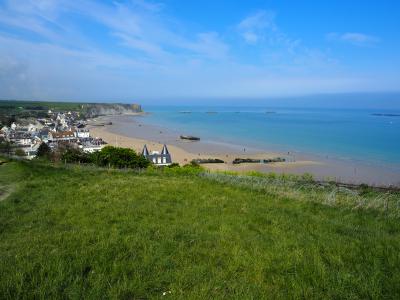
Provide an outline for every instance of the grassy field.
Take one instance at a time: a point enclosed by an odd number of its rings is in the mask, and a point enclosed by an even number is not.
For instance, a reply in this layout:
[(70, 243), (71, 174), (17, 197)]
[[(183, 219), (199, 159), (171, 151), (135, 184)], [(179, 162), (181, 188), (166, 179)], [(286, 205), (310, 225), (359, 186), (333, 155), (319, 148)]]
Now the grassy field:
[(48, 109), (64, 111), (67, 110), (79, 110), (84, 103), (72, 102), (57, 102), (37, 101), (33, 101), (11, 100), (0, 100), (0, 110), (2, 109), (7, 110), (5, 109), (16, 110), (48, 110)]
[(63, 111), (82, 111), (82, 103), (53, 102), (39, 101), (27, 101), (5, 100), (0, 100), (0, 130), (2, 126), (10, 126), (10, 123), (26, 119), (33, 118), (33, 119), (47, 117), (48, 110)]
[[(294, 298), (355, 299), (400, 298), (400, 224), (396, 209), (400, 200), (397, 194), (391, 194), (390, 205), (379, 206), (360, 206), (350, 201), (328, 202), (317, 199), (330, 199), (333, 190), (323, 188), (317, 190), (306, 186), (278, 185), (276, 181), (244, 180), (227, 176), (174, 174), (151, 171), (141, 173), (130, 171), (104, 170), (78, 166), (62, 167), (36, 163), (10, 162), (0, 166), (0, 298), (11, 299), (36, 298), (86, 298), (99, 299), (108, 298), (131, 299), (162, 298), (201, 299)], [(376, 198), (378, 192), (367, 191), (364, 203)], [(338, 192), (337, 199), (349, 199)]]

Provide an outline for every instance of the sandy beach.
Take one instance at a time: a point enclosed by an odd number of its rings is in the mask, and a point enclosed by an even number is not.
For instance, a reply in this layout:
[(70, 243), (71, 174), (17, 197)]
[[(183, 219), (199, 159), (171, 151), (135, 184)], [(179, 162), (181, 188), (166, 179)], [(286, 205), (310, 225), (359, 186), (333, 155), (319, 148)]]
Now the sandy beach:
[[(194, 159), (200, 159), (217, 158), (222, 160), (226, 163), (202, 164), (206, 168), (212, 170), (244, 172), (253, 171), (300, 174), (311, 173), (318, 179), (323, 180), (327, 179), (350, 183), (366, 183), (379, 186), (400, 186), (400, 174), (392, 170), (355, 162), (328, 159), (301, 153), (283, 153), (251, 148), (241, 145), (236, 145), (213, 141), (209, 141), (205, 139), (198, 142), (181, 140), (177, 131), (143, 123), (144, 115), (131, 116), (121, 115), (119, 116), (104, 116), (90, 121), (88, 127), (93, 137), (100, 137), (110, 145), (131, 148), (140, 153), (145, 143), (150, 151), (161, 151), (163, 144), (167, 145), (173, 161), (182, 165), (189, 163)], [(235, 158), (248, 158), (269, 159), (278, 157), (285, 158), (285, 162), (263, 164), (259, 163), (253, 163), (231, 164)], [(112, 122), (112, 125), (96, 126), (92, 124)]]

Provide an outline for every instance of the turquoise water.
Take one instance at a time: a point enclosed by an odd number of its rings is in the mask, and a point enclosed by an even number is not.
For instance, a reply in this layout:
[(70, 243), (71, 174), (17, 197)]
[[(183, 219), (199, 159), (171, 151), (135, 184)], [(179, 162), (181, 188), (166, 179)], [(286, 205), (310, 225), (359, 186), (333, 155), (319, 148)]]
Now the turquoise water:
[[(400, 116), (377, 116), (373, 113), (390, 114), (400, 114), (400, 111), (372, 109), (331, 109), (311, 108), (247, 107), (174, 107), (149, 106), (143, 108), (152, 114), (143, 119), (148, 123), (160, 125), (186, 134), (197, 135), (204, 139), (220, 141), (269, 149), (277, 150), (302, 152), (324, 156), (371, 162), (400, 165)], [(192, 113), (182, 113), (182, 111), (189, 111)]]

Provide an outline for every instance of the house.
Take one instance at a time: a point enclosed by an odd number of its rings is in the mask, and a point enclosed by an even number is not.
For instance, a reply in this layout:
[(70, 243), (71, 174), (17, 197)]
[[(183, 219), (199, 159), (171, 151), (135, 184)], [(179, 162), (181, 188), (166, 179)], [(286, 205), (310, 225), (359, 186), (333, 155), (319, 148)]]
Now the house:
[(33, 124), (29, 124), (27, 130), (29, 132), (36, 132), (38, 131), (38, 127), (37, 126)]
[(29, 147), (27, 147), (23, 148), (23, 151), (25, 151), (26, 157), (28, 159), (34, 159), (32, 158), (36, 157), (38, 149), (40, 145), (40, 143), (35, 143), (37, 144), (33, 144)]
[(78, 128), (75, 132), (75, 136), (78, 138), (89, 138), (90, 136), (90, 131), (87, 129)]
[(104, 146), (104, 144), (96, 144), (86, 143), (88, 144), (80, 145), (79, 148), (81, 148), (83, 152), (89, 153), (93, 153), (101, 150)]
[(76, 138), (73, 131), (62, 131), (56, 132), (50, 131), (48, 135), (48, 138), (49, 142), (72, 142), (76, 141)]
[(81, 148), (83, 152), (89, 153), (93, 153), (94, 152), (99, 151), (104, 147), (106, 143), (101, 139), (97, 139), (87, 138), (89, 139), (82, 140), (80, 141), (79, 148)]
[(50, 129), (46, 127), (44, 128), (43, 128), (39, 131), (38, 136), (43, 142), (47, 143), (49, 138), (50, 130)]
[(30, 146), (32, 142), (32, 137), (29, 133), (21, 131), (13, 131), (8, 134), (6, 139), (10, 142), (18, 145), (25, 146)]
[(146, 145), (144, 145), (144, 147), (142, 151), (143, 156), (154, 164), (159, 166), (163, 166), (170, 165), (172, 162), (171, 156), (166, 146), (165, 143), (161, 152), (155, 151), (149, 152)]

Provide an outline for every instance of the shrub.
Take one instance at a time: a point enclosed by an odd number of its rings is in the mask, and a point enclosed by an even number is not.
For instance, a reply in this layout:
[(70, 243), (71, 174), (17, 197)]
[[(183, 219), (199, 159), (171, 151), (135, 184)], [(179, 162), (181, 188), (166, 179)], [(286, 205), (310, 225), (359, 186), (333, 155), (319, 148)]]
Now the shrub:
[(37, 157), (42, 158), (44, 158), (49, 159), (49, 158), (51, 154), (51, 150), (49, 146), (45, 143), (41, 143), (38, 149), (37, 153)]
[(314, 178), (312, 174), (310, 173), (304, 173), (303, 175), (302, 173), (301, 180), (301, 181), (308, 182), (309, 182), (309, 183), (314, 181)]
[(106, 166), (118, 168), (144, 168), (149, 167), (150, 163), (144, 156), (136, 154), (134, 150), (128, 148), (124, 148), (109, 146), (105, 146), (101, 151), (93, 153), (91, 156), (91, 161), (95, 164), (99, 166)]
[(23, 150), (18, 148), (18, 149), (15, 150), (15, 155), (22, 157), (22, 156), (26, 156), (25, 150), (24, 152)]
[(63, 151), (61, 155), (61, 160), (67, 163), (90, 163), (91, 159), (90, 155), (84, 152), (79, 149), (70, 147), (66, 147)]
[(11, 150), (12, 148), (10, 143), (6, 141), (2, 142), (0, 142), (0, 153), (9, 154), (11, 153)]
[(173, 164), (167, 167), (168, 168), (163, 168), (163, 173), (167, 174), (180, 175), (196, 175), (201, 173), (205, 171), (205, 169), (199, 165), (194, 164), (189, 164), (185, 165), (182, 167), (180, 167), (179, 164)]
[(246, 172), (246, 175), (254, 177), (266, 177), (266, 175), (265, 174), (258, 171), (250, 171)]
[(173, 163), (168, 166), (166, 167), (169, 168), (173, 168), (180, 167), (179, 163)]

